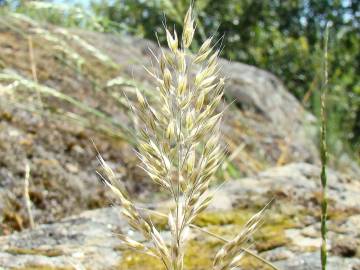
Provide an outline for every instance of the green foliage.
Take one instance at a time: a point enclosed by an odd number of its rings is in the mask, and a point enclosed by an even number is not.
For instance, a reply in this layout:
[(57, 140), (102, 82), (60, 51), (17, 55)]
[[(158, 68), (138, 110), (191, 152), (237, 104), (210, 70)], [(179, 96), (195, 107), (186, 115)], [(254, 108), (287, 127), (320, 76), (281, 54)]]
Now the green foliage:
[(85, 9), (84, 7), (79, 4), (70, 5), (68, 4), (59, 4), (49, 3), (52, 1), (23, 1), (13, 1), (11, 5), (7, 5), (11, 10), (15, 10), (19, 13), (23, 13), (37, 21), (49, 22), (49, 23), (66, 27), (78, 27), (101, 32), (120, 32), (129, 31), (125, 24), (114, 22), (107, 16), (95, 16), (93, 12)]

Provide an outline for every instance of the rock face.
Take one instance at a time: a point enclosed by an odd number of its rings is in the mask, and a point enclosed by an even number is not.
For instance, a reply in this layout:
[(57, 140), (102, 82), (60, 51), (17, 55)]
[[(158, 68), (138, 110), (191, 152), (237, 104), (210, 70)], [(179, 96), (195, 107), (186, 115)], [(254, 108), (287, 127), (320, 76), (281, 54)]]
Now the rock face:
[[(225, 141), (230, 145), (239, 145), (245, 142), (246, 146), (253, 147), (265, 151), (266, 159), (276, 161), (283, 158), (285, 163), (292, 161), (300, 161), (315, 162), (318, 157), (314, 141), (314, 136), (317, 128), (313, 126), (315, 119), (312, 115), (305, 111), (299, 102), (288, 91), (277, 77), (268, 72), (255, 67), (240, 63), (232, 62), (223, 59), (221, 62), (223, 75), (227, 78), (225, 94), (230, 102), (234, 100), (238, 107), (235, 114), (232, 110), (225, 116), (224, 134), (231, 134), (236, 133), (242, 141), (235, 140), (233, 136)], [(118, 63), (122, 63), (125, 76), (131, 74), (137, 81), (141, 81), (152, 86), (153, 79), (144, 74), (143, 66), (151, 66), (151, 58), (149, 54), (149, 48), (156, 54), (160, 53), (159, 47), (149, 41), (128, 37), (120, 38), (103, 34), (78, 32), (78, 34), (91, 43), (96, 39), (107, 40), (96, 45)], [(252, 140), (247, 131), (254, 132), (257, 136), (256, 140)], [(282, 152), (281, 146), (287, 148), (286, 153)], [(129, 60), (133, 60), (132, 64), (127, 66)], [(252, 172), (252, 168), (248, 166), (247, 171)], [(255, 158), (265, 158), (261, 154)], [(268, 151), (271, 147), (272, 151)]]
[[(259, 112), (269, 119), (272, 123), (277, 123), (281, 125), (295, 121), (302, 121), (303, 115), (298, 115), (304, 110), (299, 103), (288, 91), (277, 77), (266, 71), (245, 64), (233, 62), (232, 64), (223, 59), (223, 73), (228, 76), (228, 84), (227, 88), (228, 94), (236, 100), (241, 106), (245, 106)], [(310, 118), (307, 120), (315, 120), (311, 115), (306, 114), (304, 115)]]
[[(153, 81), (144, 71), (143, 66), (152, 66), (149, 46), (156, 55), (160, 49), (153, 43), (137, 38), (66, 29), (41, 24), (22, 15), (10, 14), (3, 18), (8, 23), (0, 25), (0, 134), (0, 151), (2, 155), (0, 162), (0, 186), (5, 192), (3, 207), (0, 213), (1, 226), (0, 233), (6, 234), (29, 227), (29, 223), (24, 205), (23, 185), (26, 163), (30, 164), (31, 170), (29, 193), (33, 206), (34, 218), (40, 223), (52, 222), (70, 215), (78, 214), (83, 210), (106, 206), (111, 198), (97, 179), (95, 172), (97, 164), (92, 140), (102, 155), (127, 184), (130, 191), (145, 197), (155, 189), (150, 187), (143, 172), (137, 168), (138, 160), (132, 150), (132, 139), (126, 131), (134, 126), (133, 119), (129, 114), (123, 91), (132, 99), (135, 86), (143, 90), (151, 97), (154, 88)], [(236, 100), (236, 104), (228, 108), (223, 127), (224, 140), (228, 147), (230, 157), (224, 171), (224, 178), (230, 178), (254, 175), (267, 168), (292, 162), (316, 162), (318, 156), (313, 137), (312, 116), (305, 112), (297, 100), (288, 92), (277, 78), (265, 71), (246, 65), (222, 60), (223, 71), (228, 79), (226, 94), (229, 101)], [(33, 43), (35, 63), (29, 63), (29, 42)], [(36, 65), (37, 83), (33, 79), (31, 64)]]
[(24, 231), (22, 234), (16, 234), (0, 239), (1, 252), (0, 253), (0, 266), (6, 269), (26, 269), (32, 267), (47, 267), (51, 269), (83, 269), (82, 266), (86, 269), (114, 269), (118, 264), (122, 255), (118, 250), (122, 243), (116, 238), (116, 234), (127, 230), (127, 225), (118, 214), (118, 209), (114, 208), (108, 208), (106, 209), (96, 210), (85, 212), (78, 216), (67, 218), (55, 224), (43, 225), (33, 230)]
[[(297, 163), (268, 170), (255, 176), (226, 183), (217, 194), (210, 208), (196, 220), (196, 224), (210, 231), (219, 232), (227, 238), (234, 236), (248, 218), (272, 198), (274, 202), (270, 207), (263, 226), (254, 237), (254, 252), (271, 261), (281, 269), (301, 270), (320, 269), (320, 257), (317, 251), (320, 245), (318, 186), (319, 167), (303, 163)], [(24, 268), (32, 266), (65, 267), (72, 269), (83, 269), (78, 267), (89, 269), (142, 269), (147, 270), (162, 269), (142, 264), (146, 261), (123, 249), (120, 242), (116, 237), (116, 233), (128, 234), (137, 240), (142, 240), (139, 236), (133, 233), (120, 215), (118, 208), (106, 208), (104, 209), (88, 211), (78, 216), (71, 217), (54, 224), (43, 225), (34, 230), (30, 230), (0, 238), (0, 265), (6, 269), (11, 267)], [(332, 170), (329, 178), (330, 188), (329, 243), (329, 269), (344, 270), (357, 270), (360, 266), (360, 204), (356, 198), (360, 198), (360, 188), (358, 179), (350, 179)], [(211, 264), (211, 255), (219, 247), (220, 243), (194, 229), (191, 239), (204, 249), (199, 251), (198, 259), (208, 253), (204, 251), (210, 249), (209, 256), (203, 259), (210, 260), (208, 266), (187, 266), (191, 270), (205, 270)], [(252, 257), (245, 256), (242, 269), (266, 269)], [(160, 203), (149, 207), (161, 212), (167, 204)], [(167, 228), (160, 221), (153, 219), (154, 223), (162, 229), (165, 236)]]
[[(275, 193), (277, 198), (281, 198), (283, 201), (287, 199), (293, 203), (305, 205), (310, 208), (318, 206), (321, 187), (319, 179), (320, 170), (317, 166), (305, 163), (295, 163), (284, 166), (272, 168), (260, 173), (256, 176), (242, 179), (238, 181), (231, 181), (224, 185), (219, 193), (220, 198), (215, 197), (215, 200), (222, 200), (221, 194), (224, 193), (226, 198), (230, 201), (233, 202), (243, 197), (249, 196), (253, 194), (259, 198), (254, 197), (253, 201), (259, 201), (269, 200)], [(355, 209), (359, 207), (359, 200), (357, 199), (360, 194), (360, 185), (359, 178), (356, 178), (341, 174), (329, 169), (328, 183), (329, 187), (330, 211), (333, 206), (337, 209)]]

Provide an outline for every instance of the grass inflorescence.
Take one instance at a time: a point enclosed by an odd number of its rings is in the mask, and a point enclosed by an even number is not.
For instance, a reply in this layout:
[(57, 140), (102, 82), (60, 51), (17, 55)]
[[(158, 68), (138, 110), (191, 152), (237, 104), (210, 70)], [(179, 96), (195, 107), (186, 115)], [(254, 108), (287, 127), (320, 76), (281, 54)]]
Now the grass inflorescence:
[[(200, 47), (196, 54), (192, 54), (189, 49), (195, 33), (195, 21), (191, 6), (185, 15), (183, 32), (180, 39), (175, 30), (165, 29), (169, 50), (161, 50), (160, 57), (153, 55), (159, 68), (151, 70), (146, 68), (157, 84), (156, 90), (158, 98), (151, 105), (146, 97), (140, 90), (136, 91), (137, 105), (131, 104), (129, 106), (140, 121), (137, 139), (137, 154), (142, 163), (143, 170), (149, 175), (151, 179), (172, 197), (175, 205), (174, 209), (170, 209), (167, 215), (167, 221), (171, 236), (170, 241), (166, 241), (152, 221), (150, 216), (146, 216), (129, 197), (124, 187), (117, 181), (116, 176), (100, 155), (100, 160), (105, 175), (101, 175), (105, 183), (117, 196), (122, 206), (122, 212), (134, 230), (141, 233), (145, 241), (140, 242), (123, 235), (119, 237), (129, 249), (152, 256), (160, 260), (167, 270), (182, 270), (184, 266), (184, 257), (186, 248), (189, 241), (190, 230), (194, 228), (194, 219), (208, 207), (213, 195), (209, 189), (209, 185), (214, 175), (224, 160), (226, 152), (221, 144), (220, 125), (224, 112), (218, 108), (222, 100), (225, 83), (225, 79), (220, 75), (220, 66), (218, 62), (220, 50), (213, 45), (213, 37), (208, 38)], [(258, 227), (262, 220), (264, 209), (248, 221), (241, 232), (232, 240), (228, 241), (220, 248), (213, 261), (213, 270), (219, 270), (232, 269), (238, 266), (244, 254), (250, 237)]]

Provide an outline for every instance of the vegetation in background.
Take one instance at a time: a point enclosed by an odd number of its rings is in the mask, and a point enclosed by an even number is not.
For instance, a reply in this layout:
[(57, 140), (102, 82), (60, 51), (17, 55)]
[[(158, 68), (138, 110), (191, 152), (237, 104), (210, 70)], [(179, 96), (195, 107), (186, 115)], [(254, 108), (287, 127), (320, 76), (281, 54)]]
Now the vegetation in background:
[(79, 27), (91, 30), (103, 32), (114, 32), (129, 31), (124, 24), (111, 21), (109, 17), (105, 17), (95, 16), (94, 13), (86, 9), (79, 5), (59, 4), (54, 4), (49, 1), (14, 1), (10, 7), (18, 13), (23, 13), (35, 19), (40, 22), (47, 22), (65, 27)]
[[(204, 33), (224, 33), (223, 42), (226, 46), (222, 49), (222, 56), (233, 61), (238, 61), (261, 67), (274, 73), (285, 82), (288, 89), (309, 109), (320, 118), (319, 91), (321, 84), (322, 33), (327, 20), (331, 23), (332, 29), (329, 38), (329, 70), (328, 117), (329, 123), (328, 128), (330, 152), (337, 156), (345, 150), (358, 156), (360, 152), (360, 82), (358, 74), (360, 67), (360, 2), (352, 0), (343, 1), (337, 0), (316, 1), (312, 0), (291, 0), (285, 1), (273, 0), (269, 1), (251, 0), (236, 1), (232, 0), (217, 1), (205, 0), (196, 0), (195, 5), (198, 12), (197, 29), (192, 47), (195, 51), (205, 39)], [(169, 26), (182, 30), (182, 18), (187, 9), (189, 0), (150, 0), (146, 1), (138, 0), (92, 0), (91, 11), (86, 11), (79, 5), (49, 5), (50, 1), (19, 1), (13, 5), (19, 11), (31, 16), (53, 23), (71, 27), (76, 26), (99, 31), (128, 33), (159, 41), (162, 45), (166, 44), (166, 38), (153, 34), (161, 31), (164, 21)], [(64, 1), (68, 3), (74, 3), (74, 1)]]

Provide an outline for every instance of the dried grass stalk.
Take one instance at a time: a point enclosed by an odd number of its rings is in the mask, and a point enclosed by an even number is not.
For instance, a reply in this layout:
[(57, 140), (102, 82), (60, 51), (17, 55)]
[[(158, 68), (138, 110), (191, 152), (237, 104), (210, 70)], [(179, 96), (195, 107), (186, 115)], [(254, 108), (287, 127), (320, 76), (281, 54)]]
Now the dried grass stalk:
[(31, 201), (29, 193), (29, 187), (30, 171), (30, 167), (29, 163), (26, 162), (25, 166), (25, 170), (24, 187), (24, 193), (26, 208), (28, 215), (30, 228), (33, 229), (35, 228), (35, 223), (33, 217), (31, 206)]
[[(205, 41), (196, 55), (189, 53), (188, 49), (191, 45), (194, 36), (195, 28), (192, 7), (190, 7), (184, 19), (184, 29), (180, 41), (176, 32), (166, 29), (166, 34), (169, 51), (162, 50), (161, 55), (155, 58), (158, 66), (156, 70), (146, 70), (154, 79), (157, 84), (156, 90), (158, 98), (151, 105), (140, 90), (136, 90), (137, 105), (130, 104), (131, 108), (141, 121), (138, 137), (137, 154), (142, 163), (142, 167), (155, 183), (159, 185), (172, 196), (176, 206), (168, 215), (168, 222), (171, 233), (171, 242), (166, 244), (160, 234), (148, 218), (142, 215), (126, 194), (125, 190), (116, 183), (115, 175), (99, 155), (100, 162), (103, 166), (106, 178), (104, 181), (120, 200), (123, 208), (123, 213), (132, 227), (141, 233), (151, 246), (147, 247), (133, 240), (123, 237), (123, 242), (131, 248), (159, 257), (167, 270), (183, 270), (184, 254), (192, 222), (210, 203), (212, 196), (208, 191), (210, 183), (215, 173), (224, 160), (225, 152), (220, 143), (220, 123), (224, 113), (217, 110), (223, 96), (224, 80), (220, 74), (220, 67), (218, 63), (219, 50), (215, 50), (211, 45), (212, 37)], [(257, 228), (263, 212), (262, 211), (250, 220), (243, 231), (232, 241), (224, 245), (215, 258), (214, 269), (229, 269), (238, 262), (245, 244), (251, 234)], [(192, 75), (194, 69), (199, 70), (196, 75)]]

